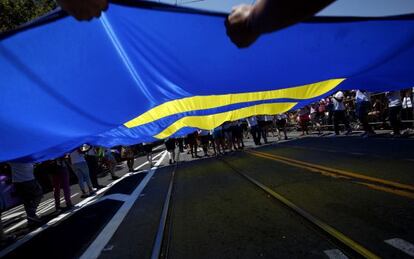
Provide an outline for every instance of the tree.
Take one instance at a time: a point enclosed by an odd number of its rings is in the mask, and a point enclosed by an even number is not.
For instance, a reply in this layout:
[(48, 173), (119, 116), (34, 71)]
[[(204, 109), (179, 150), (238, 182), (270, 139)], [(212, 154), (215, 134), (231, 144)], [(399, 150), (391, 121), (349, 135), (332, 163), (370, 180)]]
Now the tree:
[(54, 0), (0, 0), (0, 32), (5, 32), (16, 28), (19, 26), (28, 22), (49, 12), (57, 7), (57, 6)]

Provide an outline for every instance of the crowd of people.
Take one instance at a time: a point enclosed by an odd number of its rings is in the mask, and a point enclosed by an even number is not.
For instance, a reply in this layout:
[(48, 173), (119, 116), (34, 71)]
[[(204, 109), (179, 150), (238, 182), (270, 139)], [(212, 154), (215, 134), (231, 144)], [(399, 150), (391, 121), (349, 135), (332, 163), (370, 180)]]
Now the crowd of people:
[[(165, 139), (164, 143), (169, 156), (169, 164), (176, 163), (176, 148), (180, 152), (187, 152), (193, 159), (212, 155), (216, 156), (245, 148), (245, 138), (251, 138), (255, 145), (267, 144), (269, 135), (275, 137), (279, 140), (288, 139), (288, 130), (300, 130), (304, 136), (311, 130), (321, 134), (322, 130), (333, 129), (335, 135), (339, 135), (342, 128), (347, 134), (361, 126), (365, 136), (370, 136), (375, 134), (374, 128), (383, 128), (390, 124), (394, 136), (400, 135), (402, 130), (406, 131), (413, 127), (413, 112), (412, 89), (408, 89), (401, 91), (397, 91), (375, 94), (360, 90), (344, 92), (340, 91), (300, 109), (282, 114), (253, 116), (235, 121), (227, 121), (210, 131), (200, 129), (181, 137)], [(35, 176), (35, 169), (49, 174), (50, 183), (53, 188), (55, 208), (58, 212), (73, 208), (71, 197), (70, 175), (75, 175), (82, 193), (81, 198), (85, 198), (96, 194), (96, 190), (105, 186), (98, 184), (98, 175), (103, 171), (107, 172), (114, 180), (118, 178), (114, 171), (118, 162), (125, 161), (130, 172), (134, 172), (134, 160), (138, 152), (144, 152), (150, 166), (153, 167), (152, 156), (153, 143), (144, 143), (134, 146), (125, 146), (111, 149), (99, 147), (93, 147), (86, 144), (58, 158), (40, 163), (21, 163), (13, 162), (0, 164), (0, 174), (2, 182), (2, 190), (0, 202), (0, 209), (3, 211), (15, 205), (5, 196), (3, 185), (5, 176), (10, 176), (18, 202), (23, 204), (29, 225), (36, 225), (42, 222), (36, 212), (43, 195), (43, 190)], [(62, 208), (60, 202), (61, 189), (63, 191), (66, 207)], [(1, 240), (7, 239), (3, 232), (0, 224)], [(200, 157), (199, 146), (203, 153)]]
[[(71, 175), (75, 175), (81, 191), (81, 198), (85, 198), (96, 194), (96, 190), (105, 187), (98, 183), (98, 175), (104, 169), (110, 174), (113, 180), (119, 179), (115, 174), (116, 160), (111, 149), (84, 145), (58, 158), (40, 163), (28, 163), (12, 162), (0, 164), (0, 174), (2, 178), (1, 186), (0, 207), (0, 217), (2, 212), (21, 203), (26, 213), (27, 222), (29, 226), (36, 226), (42, 223), (42, 219), (37, 214), (37, 210), (42, 199), (44, 191), (39, 182), (39, 178), (35, 177), (35, 171), (49, 176), (49, 182), (53, 188), (54, 200), (55, 208), (58, 213), (64, 210), (71, 210), (74, 206), (71, 199)], [(0, 221), (0, 241), (8, 240), (10, 238), (3, 233), (3, 226)], [(61, 207), (61, 190), (63, 191), (66, 207)]]
[(340, 125), (343, 125), (348, 135), (352, 130), (362, 128), (364, 131), (364, 136), (371, 136), (375, 134), (374, 128), (381, 129), (385, 129), (392, 128), (392, 135), (397, 136), (408, 133), (412, 129), (413, 123), (413, 103), (412, 99), (413, 93), (412, 89), (404, 89), (406, 90), (380, 93), (372, 93), (362, 90), (357, 90), (344, 92), (340, 91), (331, 96), (322, 99), (289, 114), (290, 123), (293, 124), (296, 120), (303, 134), (308, 134), (309, 126), (318, 131), (333, 129), (336, 135), (339, 135)]

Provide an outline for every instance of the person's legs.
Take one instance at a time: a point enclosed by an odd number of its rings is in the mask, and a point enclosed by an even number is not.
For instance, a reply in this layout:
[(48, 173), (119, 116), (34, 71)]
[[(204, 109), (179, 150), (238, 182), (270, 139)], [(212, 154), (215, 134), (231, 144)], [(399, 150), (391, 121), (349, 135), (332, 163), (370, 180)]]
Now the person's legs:
[(254, 141), (256, 145), (260, 145), (260, 141), (259, 132), (258, 126), (253, 126), (251, 129), (251, 133)]
[(176, 156), (175, 149), (173, 149), (172, 152), (172, 158), (174, 164), (176, 162), (175, 158)]
[(169, 160), (169, 164), (172, 164), (173, 160), (173, 157), (172, 150), (167, 150), (168, 152)]
[(23, 202), (24, 208), (26, 212), (29, 223), (38, 220), (38, 217), (36, 213), (37, 208), (41, 201), (43, 192), (40, 186), (35, 179), (34, 180), (28, 181), (19, 183), (15, 183), (16, 191), (18, 195), (22, 200)]
[(119, 178), (115, 173), (116, 163), (114, 160), (111, 159), (108, 161), (111, 177), (114, 181), (115, 180)]
[(152, 152), (148, 152), (147, 155), (147, 160), (152, 168), (153, 165), (152, 160)]
[(393, 129), (394, 135), (398, 135), (400, 134), (401, 120), (401, 106), (396, 106), (398, 107), (389, 107), (389, 117), (391, 125)]
[(289, 139), (288, 138), (287, 135), (287, 130), (285, 125), (283, 128), (284, 136), (285, 140)]
[(90, 178), (90, 174), (89, 169), (86, 163), (80, 163), (80, 167), (83, 177), (83, 178), (89, 189), (90, 194), (94, 192), (93, 186)]
[(178, 140), (179, 151), (180, 153), (184, 152), (184, 149), (183, 140), (184, 139), (180, 138)]
[(100, 188), (97, 177), (98, 173), (98, 162), (96, 156), (85, 156), (89, 173), (89, 177), (91, 180), (93, 187), (98, 188)]
[(69, 208), (73, 207), (73, 205), (71, 199), (70, 181), (70, 177), (69, 172), (65, 167), (65, 169), (61, 169), (61, 173), (60, 171), (61, 177), (61, 186), (63, 190), (66, 207)]
[(369, 103), (363, 103), (359, 108), (358, 113), (358, 117), (361, 123), (366, 134), (368, 134), (375, 133), (372, 128), (369, 124), (368, 119), (368, 109)]
[(86, 195), (86, 189), (84, 175), (82, 172), (82, 170), (78, 164), (74, 164), (73, 167), (75, 173), (78, 179), (78, 183), (83, 194), (84, 195)]
[(339, 135), (339, 129), (340, 113), (342, 112), (338, 111), (334, 111), (333, 114), (334, 130), (336, 135)]
[(60, 191), (62, 179), (60, 171), (56, 171), (51, 177), (53, 188), (54, 193), (55, 207), (57, 211), (60, 207)]
[(214, 150), (215, 155), (220, 154), (220, 147), (219, 138), (217, 137), (213, 140), (213, 144)]
[(196, 139), (195, 138), (193, 144), (194, 152), (194, 156), (197, 157), (198, 157), (198, 149), (197, 151), (198, 147), (198, 144)]
[[(260, 130), (260, 134), (263, 139), (263, 140), (265, 144), (268, 143), (267, 138), (267, 131), (265, 126), (260, 126), (259, 124)], [(260, 139), (260, 136), (259, 137)]]
[(341, 121), (344, 123), (346, 131), (347, 131), (346, 134), (347, 134), (351, 133), (352, 129), (351, 128), (348, 120), (346, 116), (345, 111), (342, 111), (341, 114)]
[(132, 173), (134, 170), (134, 159), (135, 161), (134, 157), (133, 157), (129, 159), (131, 171)]

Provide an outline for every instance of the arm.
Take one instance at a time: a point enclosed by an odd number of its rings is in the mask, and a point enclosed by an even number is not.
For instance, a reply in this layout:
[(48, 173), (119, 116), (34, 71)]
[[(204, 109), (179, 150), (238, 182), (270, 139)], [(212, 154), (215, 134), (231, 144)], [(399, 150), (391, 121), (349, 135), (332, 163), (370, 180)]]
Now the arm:
[(294, 24), (303, 20), (313, 15), (334, 1), (334, 0), (259, 0), (253, 5), (241, 5), (234, 8), (226, 21), (227, 33), (232, 41), (239, 47), (247, 47), (253, 43), (261, 34), (272, 32)]

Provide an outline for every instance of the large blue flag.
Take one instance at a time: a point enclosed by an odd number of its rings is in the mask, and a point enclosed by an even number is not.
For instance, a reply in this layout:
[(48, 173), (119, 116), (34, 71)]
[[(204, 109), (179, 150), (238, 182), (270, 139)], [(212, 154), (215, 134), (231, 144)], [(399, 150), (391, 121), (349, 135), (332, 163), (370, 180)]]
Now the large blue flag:
[(0, 42), (0, 161), (16, 159), (38, 161), (56, 157), (84, 143), (105, 146), (146, 142), (186, 133), (194, 128), (211, 129), (225, 122), (259, 114), (276, 114), (300, 107), (340, 89), (362, 89), (377, 91), (406, 88), (414, 86), (414, 16), (374, 18), (318, 17), (260, 38), (256, 44), (247, 49), (237, 49), (226, 36), (224, 25), (225, 15), (144, 2), (129, 1), (128, 4), (112, 3), (108, 11), (99, 19), (84, 24), (57, 12), (23, 29), (3, 36)]

